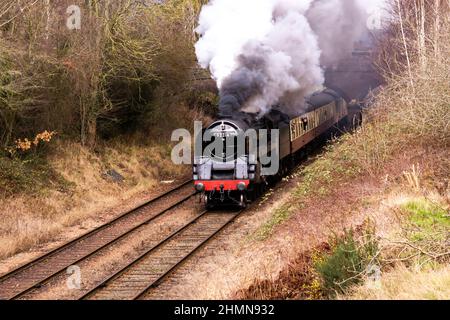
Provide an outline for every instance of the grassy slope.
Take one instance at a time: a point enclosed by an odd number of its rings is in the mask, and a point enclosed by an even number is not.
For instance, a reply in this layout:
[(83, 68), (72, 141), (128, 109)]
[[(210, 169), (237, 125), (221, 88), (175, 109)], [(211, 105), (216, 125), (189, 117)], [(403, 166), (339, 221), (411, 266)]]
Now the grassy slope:
[[(450, 298), (447, 284), (449, 260), (448, 246), (450, 225), (449, 209), (450, 205), (450, 86), (447, 78), (450, 73), (450, 61), (448, 55), (439, 60), (430, 59), (426, 70), (413, 69), (414, 88), (408, 78), (393, 78), (378, 97), (374, 106), (366, 116), (367, 120), (363, 127), (354, 134), (344, 136), (333, 143), (311, 164), (293, 175), (302, 178), (287, 202), (274, 211), (272, 217), (256, 234), (258, 239), (265, 240), (277, 231), (278, 225), (286, 225), (306, 207), (322, 206), (323, 212), (350, 189), (355, 195), (370, 181), (374, 181), (376, 186), (372, 196), (352, 203), (352, 212), (368, 211), (369, 215), (375, 215), (382, 210), (399, 222), (391, 225), (374, 220), (377, 233), (373, 235), (379, 247), (374, 260), (373, 253), (363, 251), (365, 243), (360, 236), (355, 237), (356, 245), (344, 239), (331, 239), (331, 252), (324, 253), (320, 264), (309, 262), (320, 282), (319, 290), (316, 277), (313, 282), (302, 285), (313, 294), (305, 293), (305, 289), (293, 289), (297, 294), (291, 293), (287, 296), (310, 297), (325, 296), (334, 297), (337, 290), (340, 299), (365, 298), (389, 299), (396, 298)], [(256, 298), (285, 297), (272, 292), (281, 290), (289, 280), (282, 273), (279, 279), (270, 285), (264, 282), (263, 287), (270, 288), (271, 294), (257, 293)], [(364, 271), (368, 265), (375, 262), (382, 268), (381, 278), (373, 286), (373, 279)], [(291, 267), (285, 272), (303, 278), (302, 274)], [(242, 296), (254, 299), (254, 288)], [(418, 281), (408, 287), (408, 282), (417, 277)], [(347, 281), (350, 276), (355, 276), (357, 281)], [(355, 256), (349, 248), (359, 251)], [(299, 270), (305, 269), (305, 265), (299, 265)]]
[(450, 258), (448, 250), (448, 240), (450, 228), (450, 219), (448, 205), (444, 204), (442, 197), (426, 198), (417, 195), (410, 197), (397, 207), (404, 216), (401, 232), (395, 233), (383, 241), (384, 248), (380, 252), (383, 256), (384, 260), (389, 262), (385, 268), (385, 272), (375, 279), (368, 279), (362, 278), (362, 285), (350, 287), (344, 294), (339, 295), (339, 299), (450, 299)]
[(381, 281), (377, 283), (367, 282), (360, 286), (354, 287), (347, 295), (338, 297), (344, 299), (369, 300), (439, 300), (448, 300), (450, 296), (450, 265), (446, 265), (437, 267), (432, 269), (422, 270), (419, 271), (401, 266), (390, 272), (382, 276)]
[[(37, 245), (60, 238), (66, 227), (83, 225), (89, 218), (96, 219), (100, 214), (117, 207), (136, 197), (143, 199), (148, 192), (154, 190), (161, 180), (171, 180), (175, 178), (181, 178), (186, 174), (185, 167), (175, 166), (170, 159), (171, 145), (160, 142), (143, 145), (131, 139), (127, 141), (112, 141), (102, 146), (97, 146), (95, 151), (72, 142), (64, 141), (57, 141), (46, 160), (39, 157), (28, 163), (23, 160), (0, 159), (1, 165), (8, 166), (9, 172), (2, 172), (3, 194), (0, 198), (2, 213), (0, 243), (0, 259), (32, 248)], [(115, 181), (105, 173), (112, 169), (124, 177), (124, 181)]]
[[(169, 107), (167, 102), (165, 118), (145, 132), (139, 132), (118, 137), (108, 140), (99, 140), (93, 148), (86, 147), (67, 138), (58, 136), (54, 139), (25, 151), (15, 150), (15, 156), (6, 156), (0, 152), (0, 204), (2, 216), (0, 223), (0, 259), (44, 245), (55, 240), (65, 240), (76, 235), (67, 233), (71, 228), (88, 229), (101, 222), (148, 198), (149, 192), (157, 191), (161, 180), (186, 179), (190, 174), (189, 167), (174, 165), (171, 160), (172, 146), (176, 143), (170, 142), (171, 130), (178, 128), (191, 128), (193, 121), (211, 121), (200, 109), (191, 109), (182, 102)], [(123, 177), (123, 181), (116, 181), (107, 173), (112, 171), (116, 172)]]

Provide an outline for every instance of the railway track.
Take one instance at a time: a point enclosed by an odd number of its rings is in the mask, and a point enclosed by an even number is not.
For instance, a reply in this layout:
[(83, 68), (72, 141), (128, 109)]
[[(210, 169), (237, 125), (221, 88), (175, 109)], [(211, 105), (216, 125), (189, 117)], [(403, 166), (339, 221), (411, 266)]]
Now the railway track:
[(194, 196), (196, 194), (192, 190), (191, 181), (188, 181), (165, 193), (143, 204), (138, 207), (123, 214), (111, 221), (71, 241), (0, 277), (0, 300), (16, 299), (20, 299), (34, 290), (41, 287), (52, 279), (65, 272), (68, 267), (79, 263), (110, 247), (119, 241), (139, 230), (139, 229), (174, 209)]
[(232, 212), (215, 212), (205, 211), (185, 225), (149, 249), (136, 259), (126, 266), (103, 281), (80, 298), (86, 300), (135, 300), (142, 299), (153, 288), (163, 281), (165, 277), (173, 271), (240, 215), (244, 210)]

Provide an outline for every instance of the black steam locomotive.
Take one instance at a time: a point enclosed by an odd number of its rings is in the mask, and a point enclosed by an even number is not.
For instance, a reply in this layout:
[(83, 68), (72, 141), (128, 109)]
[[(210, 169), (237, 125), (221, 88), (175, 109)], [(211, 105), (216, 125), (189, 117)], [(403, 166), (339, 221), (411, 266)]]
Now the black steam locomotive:
[(335, 91), (327, 89), (310, 96), (307, 100), (307, 106), (304, 112), (298, 116), (291, 118), (274, 108), (271, 112), (258, 119), (253, 115), (242, 113), (221, 117), (209, 126), (206, 131), (212, 140), (216, 139), (227, 140), (232, 139), (251, 129), (258, 131), (262, 129), (268, 129), (269, 137), (263, 141), (258, 140), (258, 148), (265, 147), (271, 154), (273, 147), (271, 129), (278, 129), (277, 150), (276, 157), (279, 164), (277, 172), (269, 175), (264, 173), (266, 164), (261, 161), (259, 154), (250, 153), (248, 142), (245, 142), (244, 152), (238, 153), (235, 144), (224, 143), (223, 150), (211, 149), (206, 144), (202, 146), (204, 151), (203, 155), (195, 157), (193, 169), (193, 174), (196, 190), (201, 193), (208, 208), (220, 203), (235, 203), (243, 207), (250, 201), (263, 192), (269, 180), (281, 177), (294, 167), (298, 155), (302, 153), (306, 147), (316, 140), (328, 135), (334, 129), (346, 126), (349, 122), (349, 110), (347, 102)]

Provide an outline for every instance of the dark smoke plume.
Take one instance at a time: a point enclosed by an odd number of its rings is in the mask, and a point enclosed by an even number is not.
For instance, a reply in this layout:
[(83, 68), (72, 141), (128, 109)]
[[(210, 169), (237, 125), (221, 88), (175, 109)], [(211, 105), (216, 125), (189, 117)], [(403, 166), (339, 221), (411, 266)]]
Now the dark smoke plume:
[(231, 116), (241, 111), (262, 115), (266, 113), (276, 104), (282, 106), (283, 111), (290, 114), (296, 114), (302, 111), (305, 97), (322, 87), (325, 81), (323, 69), (335, 64), (346, 55), (350, 54), (353, 48), (353, 43), (366, 32), (367, 13), (362, 3), (367, 5), (368, 1), (360, 0), (213, 0), (202, 9), (197, 32), (202, 36), (196, 45), (197, 58), (203, 67), (209, 67), (218, 85), (221, 94), (220, 111), (223, 116)]

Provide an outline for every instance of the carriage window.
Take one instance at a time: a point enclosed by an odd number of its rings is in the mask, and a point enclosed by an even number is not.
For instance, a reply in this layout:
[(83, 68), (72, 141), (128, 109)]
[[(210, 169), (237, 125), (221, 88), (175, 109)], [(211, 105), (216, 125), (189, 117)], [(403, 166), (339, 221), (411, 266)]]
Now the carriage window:
[(291, 124), (291, 135), (292, 139), (296, 139), (298, 134), (297, 133), (297, 123), (295, 119)]

